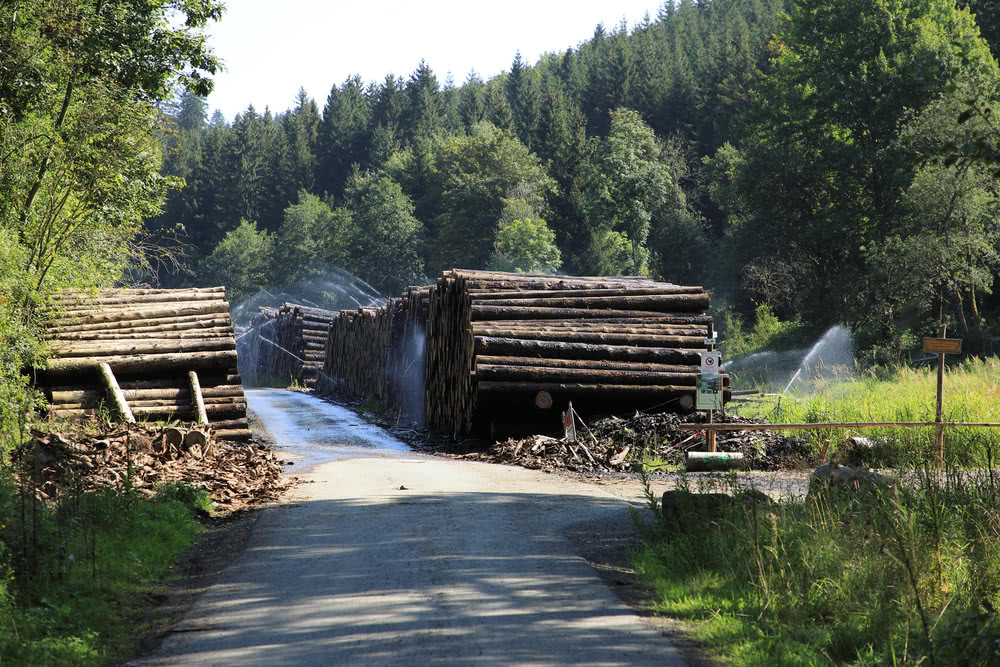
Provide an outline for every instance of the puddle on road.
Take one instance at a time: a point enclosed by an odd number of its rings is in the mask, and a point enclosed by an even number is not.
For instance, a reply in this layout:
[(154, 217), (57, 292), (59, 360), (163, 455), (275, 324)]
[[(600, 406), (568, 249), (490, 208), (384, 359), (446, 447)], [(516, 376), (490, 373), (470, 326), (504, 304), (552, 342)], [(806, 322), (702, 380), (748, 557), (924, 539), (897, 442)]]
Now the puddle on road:
[(411, 448), (379, 427), (365, 421), (352, 411), (304, 393), (275, 389), (247, 389), (246, 394), (249, 407), (274, 438), (275, 447), (300, 457), (295, 466), (309, 466), (341, 459), (375, 455), (388, 452), (410, 452)]

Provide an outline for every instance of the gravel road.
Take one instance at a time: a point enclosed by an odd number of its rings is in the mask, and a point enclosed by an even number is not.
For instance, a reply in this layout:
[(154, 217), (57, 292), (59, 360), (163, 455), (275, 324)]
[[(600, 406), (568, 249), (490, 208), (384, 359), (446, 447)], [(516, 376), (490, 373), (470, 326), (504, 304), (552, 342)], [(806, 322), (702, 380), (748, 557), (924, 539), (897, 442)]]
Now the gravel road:
[(322, 451), (333, 460), (310, 467), (289, 503), (262, 512), (245, 550), (170, 633), (156, 654), (129, 664), (150, 665), (684, 665), (677, 648), (623, 604), (576, 551), (567, 536), (581, 525), (618, 529), (630, 520), (626, 508), (637, 492), (618, 484), (596, 485), (579, 478), (546, 474), (519, 468), (432, 457), (406, 451), (377, 431), (369, 438), (352, 425), (353, 414), (308, 396), (285, 392), (249, 393), (251, 407), (279, 439), (295, 439), (313, 456)]

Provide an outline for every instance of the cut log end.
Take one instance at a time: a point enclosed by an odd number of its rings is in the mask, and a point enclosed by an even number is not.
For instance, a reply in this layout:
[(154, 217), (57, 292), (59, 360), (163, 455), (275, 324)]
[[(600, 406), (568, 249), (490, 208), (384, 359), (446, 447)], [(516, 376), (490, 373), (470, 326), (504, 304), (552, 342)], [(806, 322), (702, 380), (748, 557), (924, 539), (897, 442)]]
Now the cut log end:
[(538, 409), (548, 409), (552, 407), (553, 403), (552, 395), (547, 391), (538, 391), (535, 397), (535, 404)]

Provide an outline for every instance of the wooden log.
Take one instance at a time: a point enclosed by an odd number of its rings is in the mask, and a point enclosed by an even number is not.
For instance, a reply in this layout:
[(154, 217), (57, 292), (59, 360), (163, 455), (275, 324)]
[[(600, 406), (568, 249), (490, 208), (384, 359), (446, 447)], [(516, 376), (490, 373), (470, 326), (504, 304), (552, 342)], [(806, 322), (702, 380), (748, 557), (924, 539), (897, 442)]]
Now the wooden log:
[(78, 357), (123, 356), (171, 353), (193, 351), (217, 351), (235, 349), (235, 337), (219, 337), (217, 338), (191, 339), (151, 339), (124, 341), (111, 341), (56, 343), (50, 345), (51, 352), (59, 359)]
[[(485, 306), (472, 304), (471, 309), (472, 321), (487, 320), (521, 320), (544, 319), (585, 319), (593, 317), (603, 319), (656, 317), (659, 313), (640, 310), (622, 310), (604, 309), (594, 310), (570, 308), (533, 307), (521, 306)], [(677, 323), (692, 324), (704, 324), (711, 319), (706, 315), (671, 313), (671, 319)]]
[(562, 308), (596, 310), (608, 309), (675, 313), (676, 312), (701, 312), (708, 308), (709, 300), (707, 293), (701, 292), (692, 294), (625, 296), (553, 297), (486, 300), (482, 299), (475, 299), (472, 305), (480, 307), (519, 307), (542, 308)]
[(140, 333), (149, 332), (191, 330), (222, 327), (230, 327), (232, 323), (228, 315), (216, 314), (211, 316), (198, 315), (150, 319), (125, 320), (113, 323), (96, 323), (66, 326), (51, 326), (46, 330), (47, 335), (83, 332), (116, 333)]
[(540, 331), (497, 329), (476, 330), (475, 335), (480, 337), (515, 338), (544, 341), (558, 341), (632, 346), (639, 347), (662, 347), (707, 349), (704, 337), (658, 335), (619, 333), (561, 331)]
[[(148, 419), (163, 418), (181, 418), (194, 416), (194, 411), (190, 404), (175, 406), (145, 406), (133, 408), (133, 414), (138, 418)], [(210, 419), (218, 417), (244, 417), (247, 409), (246, 403), (206, 404), (206, 412)], [(93, 408), (64, 408), (56, 409), (52, 408), (48, 411), (51, 416), (58, 417), (84, 417), (97, 416), (97, 410)]]
[(225, 429), (249, 429), (249, 422), (247, 418), (240, 418), (238, 419), (220, 420), (210, 421), (209, 426), (214, 429), (224, 430)]
[[(176, 400), (190, 400), (190, 392), (188, 388), (182, 387), (177, 387), (146, 389), (125, 389), (125, 383), (119, 383), (126, 401), (141, 400), (171, 399)], [(69, 403), (79, 403), (89, 401), (100, 401), (104, 396), (104, 392), (96, 389), (64, 389), (51, 391), (52, 404)], [(241, 385), (224, 385), (202, 388), (203, 398), (244, 397), (244, 392)]]
[(250, 429), (240, 428), (234, 429), (220, 429), (215, 431), (215, 437), (220, 440), (233, 441), (244, 441), (249, 440), (252, 436)]
[(208, 419), (205, 406), (205, 400), (202, 393), (198, 376), (196, 371), (192, 370), (188, 372), (188, 376), (190, 392), (198, 424), (208, 424)]
[(92, 297), (84, 295), (63, 295), (52, 298), (49, 303), (57, 307), (130, 305), (135, 304), (144, 304), (217, 300), (225, 301), (225, 289), (217, 290), (163, 290), (155, 293), (139, 294), (122, 293), (115, 291), (107, 293), (102, 292)]
[(224, 313), (229, 314), (229, 304), (225, 302), (213, 302), (197, 303), (180, 306), (172, 304), (156, 308), (124, 309), (101, 313), (95, 313), (76, 317), (58, 318), (58, 326), (76, 326), (89, 324), (110, 323), (139, 320), (150, 320)]
[(700, 357), (696, 351), (686, 349), (619, 346), (582, 343), (568, 343), (552, 341), (538, 341), (504, 338), (475, 337), (475, 350), (477, 354), (496, 356), (531, 357), (601, 360), (662, 363), (671, 364), (700, 365)]
[(688, 294), (698, 294), (705, 291), (703, 287), (677, 286), (666, 286), (662, 287), (634, 288), (604, 288), (565, 290), (521, 290), (517, 289), (496, 291), (471, 289), (467, 291), (475, 303), (483, 300), (537, 298), (580, 297), (608, 297)]
[(108, 363), (116, 373), (154, 372), (182, 370), (191, 368), (204, 369), (220, 369), (235, 368), (237, 360), (236, 350), (190, 352), (163, 354), (84, 357), (59, 358), (51, 360), (49, 368), (44, 371), (48, 374), (57, 375), (74, 374), (92, 372), (99, 363)]
[(566, 368), (552, 368), (521, 366), (505, 366), (483, 365), (477, 363), (476, 377), (479, 382), (494, 381), (548, 383), (616, 384), (641, 385), (661, 385), (695, 386), (698, 378), (698, 368), (693, 366), (686, 372), (673, 373), (638, 371), (580, 369)]
[[(120, 288), (102, 289), (96, 290), (96, 295), (107, 294), (130, 295), (151, 295), (165, 293), (176, 293), (183, 292), (204, 293), (225, 294), (227, 289), (223, 286), (216, 286), (218, 287), (165, 289), (157, 288)], [(62, 288), (58, 294), (60, 298), (85, 298), (95, 293), (95, 290), (83, 288)]]
[(680, 373), (691, 372), (694, 367), (690, 365), (649, 363), (620, 361), (577, 359), (564, 359), (529, 357), (516, 357), (477, 355), (476, 360), (476, 368), (485, 365), (542, 367), (551, 368), (571, 368), (603, 370), (641, 371), (671, 373)]
[(695, 388), (688, 386), (664, 385), (660, 386), (648, 385), (587, 384), (577, 383), (493, 382), (479, 382), (477, 389), (480, 394), (485, 396), (522, 394), (528, 397), (534, 397), (540, 390), (562, 397), (570, 396), (593, 397), (597, 396), (613, 400), (632, 398), (652, 398), (664, 400), (694, 393)]
[(110, 366), (106, 363), (101, 363), (99, 366), (101, 377), (109, 396), (113, 402), (119, 414), (126, 423), (135, 423), (136, 420), (119, 386)]
[(592, 323), (588, 320), (571, 320), (559, 325), (535, 325), (530, 321), (514, 321), (506, 322), (472, 323), (471, 327), (474, 335), (495, 335), (484, 333), (488, 331), (503, 331), (512, 334), (527, 332), (603, 333), (643, 335), (659, 335), (692, 336), (703, 340), (708, 334), (707, 327), (685, 327), (662, 323), (637, 324), (633, 323), (616, 324), (612, 323)]
[(67, 341), (112, 341), (158, 339), (194, 339), (224, 337), (235, 337), (233, 326), (221, 326), (212, 328), (187, 328), (176, 330), (163, 329), (157, 328), (153, 331), (132, 333), (124, 333), (118, 332), (110, 333), (97, 331), (68, 333), (57, 333), (48, 336), (48, 339), (60, 343)]

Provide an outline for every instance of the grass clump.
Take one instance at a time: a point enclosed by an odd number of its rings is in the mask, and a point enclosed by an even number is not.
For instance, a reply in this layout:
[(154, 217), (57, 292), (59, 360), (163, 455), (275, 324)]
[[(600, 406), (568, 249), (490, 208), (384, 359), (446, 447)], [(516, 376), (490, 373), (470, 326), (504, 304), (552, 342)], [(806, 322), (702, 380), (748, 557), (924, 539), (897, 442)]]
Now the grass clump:
[(129, 622), (129, 616), (145, 604), (144, 595), (159, 587), (180, 554), (193, 544), (200, 530), (191, 508), (206, 507), (202, 492), (174, 484), (150, 501), (127, 487), (80, 493), (69, 486), (53, 499), (39, 500), (29, 475), (22, 470), (4, 476), (0, 491), (0, 656), (0, 663), (22, 665), (93, 665), (114, 662), (128, 656), (138, 628)]
[(768, 504), (733, 503), (711, 522), (693, 520), (671, 530), (648, 533), (645, 545), (635, 556), (636, 569), (655, 587), (659, 612), (690, 622), (696, 635), (714, 652), (737, 665), (1000, 665), (1000, 476), (951, 470), (948, 474), (921, 470), (903, 475), (904, 482), (863, 493), (845, 493), (817, 487), (805, 501)]

